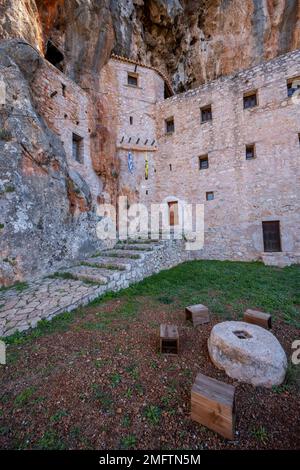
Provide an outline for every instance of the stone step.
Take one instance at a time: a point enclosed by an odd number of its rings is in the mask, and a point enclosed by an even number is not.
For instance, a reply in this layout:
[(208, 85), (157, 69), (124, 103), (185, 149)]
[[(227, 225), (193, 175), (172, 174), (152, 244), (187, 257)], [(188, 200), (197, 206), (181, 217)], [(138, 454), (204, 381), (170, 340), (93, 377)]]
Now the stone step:
[(145, 255), (141, 250), (140, 252), (132, 250), (118, 249), (113, 249), (111, 250), (105, 250), (100, 254), (103, 256), (110, 258), (117, 258), (136, 259), (140, 259)]
[(109, 270), (117, 270), (121, 271), (130, 270), (132, 263), (135, 260), (131, 260), (124, 258), (115, 258), (113, 257), (108, 260), (106, 256), (100, 257), (102, 256), (96, 256), (98, 257), (93, 257), (86, 260), (83, 262), (92, 267), (94, 267), (103, 268)]
[(129, 239), (124, 242), (131, 245), (132, 244), (147, 244), (158, 243), (160, 242), (159, 238), (153, 239), (153, 240), (148, 238), (142, 239), (142, 238), (140, 239)]
[(81, 266), (76, 266), (60, 270), (59, 272), (63, 274), (68, 273), (72, 275), (76, 279), (84, 281), (89, 281), (94, 282), (101, 285), (107, 284), (109, 280), (113, 278), (115, 272), (110, 270), (80, 265)]
[(153, 251), (153, 245), (151, 244), (131, 244), (125, 243), (127, 244), (119, 243), (116, 245), (116, 249), (140, 251)]

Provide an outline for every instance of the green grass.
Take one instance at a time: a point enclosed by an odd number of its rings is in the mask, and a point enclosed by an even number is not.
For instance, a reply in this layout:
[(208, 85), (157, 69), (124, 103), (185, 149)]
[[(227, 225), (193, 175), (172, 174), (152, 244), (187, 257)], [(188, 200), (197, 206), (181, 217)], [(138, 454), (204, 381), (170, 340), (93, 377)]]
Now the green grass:
[(92, 384), (92, 389), (93, 399), (100, 402), (101, 407), (103, 411), (107, 412), (111, 411), (113, 405), (113, 401), (110, 394), (104, 391), (99, 384)]
[(37, 443), (36, 448), (42, 450), (64, 450), (66, 447), (64, 443), (60, 438), (55, 430), (49, 430), (44, 433), (42, 437)]
[(149, 406), (145, 408), (144, 415), (149, 423), (153, 425), (158, 425), (160, 421), (161, 417), (161, 413), (162, 413), (161, 409), (157, 406), (153, 405), (149, 405)]
[(120, 447), (123, 449), (132, 449), (136, 444), (136, 437), (133, 435), (126, 435), (121, 441)]
[[(132, 321), (137, 317), (147, 303), (159, 301), (166, 304), (171, 303), (177, 308), (183, 308), (187, 305), (202, 303), (208, 306), (212, 313), (223, 319), (232, 318), (241, 318), (246, 308), (259, 309), (271, 313), (275, 322), (279, 317), (289, 324), (300, 328), (300, 267), (295, 265), (281, 269), (265, 266), (261, 263), (257, 262), (203, 261), (194, 261), (184, 263), (172, 269), (163, 271), (146, 279), (139, 283), (118, 292), (109, 292), (91, 302), (90, 306), (102, 305), (111, 300), (120, 299), (121, 303), (109, 316), (117, 320)], [(77, 312), (64, 313), (49, 321), (42, 320), (35, 329), (22, 333), (17, 333), (10, 337), (4, 339), (7, 344), (20, 344), (43, 335), (66, 330), (72, 322)], [(19, 289), (23, 289), (25, 283), (21, 283)]]
[(51, 275), (48, 276), (48, 278), (53, 279), (73, 280), (78, 280), (72, 273), (66, 272), (56, 272)]
[(125, 415), (122, 419), (121, 423), (122, 427), (127, 428), (129, 428), (131, 424), (131, 421), (129, 416), (127, 415)]
[(42, 336), (49, 334), (52, 334), (56, 332), (62, 332), (67, 330), (69, 326), (74, 320), (75, 316), (75, 312), (66, 312), (54, 317), (51, 321), (46, 320), (42, 320), (37, 324), (36, 328), (21, 333), (17, 332), (12, 335), (8, 337), (2, 338), (5, 343), (11, 345), (19, 345), (24, 344)]
[(36, 390), (35, 387), (31, 387), (24, 389), (21, 393), (17, 395), (14, 401), (15, 406), (17, 407), (21, 407), (28, 404), (33, 396)]
[(113, 388), (117, 387), (120, 383), (122, 379), (120, 374), (119, 373), (115, 373), (111, 375), (110, 380), (111, 385)]
[(60, 422), (62, 418), (67, 416), (68, 414), (69, 413), (65, 410), (60, 410), (55, 413), (55, 414), (50, 417), (50, 422), (55, 423)]
[(21, 292), (28, 288), (29, 286), (27, 282), (18, 282), (13, 285), (6, 287), (0, 287), (0, 292), (4, 292), (10, 290), (10, 289), (14, 289), (18, 291), (19, 292)]
[(258, 426), (260, 427), (254, 428), (252, 429), (251, 433), (252, 435), (255, 439), (263, 444), (266, 444), (268, 440), (268, 434), (266, 430), (263, 426)]

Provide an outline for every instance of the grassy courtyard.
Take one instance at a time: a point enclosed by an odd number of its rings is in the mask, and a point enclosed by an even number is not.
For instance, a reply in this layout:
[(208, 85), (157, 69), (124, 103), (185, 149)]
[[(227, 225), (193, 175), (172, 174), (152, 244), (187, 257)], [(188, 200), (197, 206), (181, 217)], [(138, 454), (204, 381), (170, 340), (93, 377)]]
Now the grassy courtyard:
[[(208, 261), (194, 261), (160, 273), (116, 294), (108, 294), (75, 312), (62, 314), (50, 322), (42, 321), (36, 329), (6, 339), (8, 346), (8, 365), (0, 368), (0, 447), (19, 449), (117, 449), (122, 448), (151, 449), (193, 449), (298, 448), (300, 443), (299, 428), (300, 418), (299, 401), (300, 395), (299, 366), (289, 365), (285, 384), (270, 390), (237, 383), (212, 365), (207, 352), (207, 339), (214, 324), (227, 319), (239, 319), (246, 308), (256, 308), (273, 314), (273, 332), (281, 343), (290, 360), (292, 342), (300, 337), (300, 268), (296, 266), (283, 269), (265, 267), (259, 263), (243, 263)], [(189, 417), (190, 389), (197, 371), (236, 385), (237, 415), (235, 441), (227, 441), (209, 430), (191, 421)], [(180, 332), (181, 349), (178, 357), (162, 357), (158, 351), (158, 326), (164, 322), (177, 324)], [(196, 329), (185, 322), (184, 306), (203, 302), (212, 312), (212, 322)]]

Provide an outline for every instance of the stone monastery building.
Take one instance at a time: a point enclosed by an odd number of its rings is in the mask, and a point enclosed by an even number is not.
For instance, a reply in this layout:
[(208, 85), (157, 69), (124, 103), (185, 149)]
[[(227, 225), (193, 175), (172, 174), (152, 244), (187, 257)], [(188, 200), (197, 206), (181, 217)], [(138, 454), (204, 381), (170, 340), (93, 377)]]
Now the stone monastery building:
[[(199, 258), (249, 260), (261, 259), (267, 264), (284, 265), (300, 261), (300, 99), (297, 79), (300, 75), (300, 51), (296, 51), (234, 75), (220, 78), (198, 88), (175, 96), (167, 79), (156, 69), (122, 57), (112, 56), (101, 72), (100, 81), (101, 91), (109, 106), (120, 166), (118, 189), (119, 195), (128, 196), (128, 203), (139, 202), (147, 204), (167, 202), (170, 210), (169, 224), (174, 227), (181, 223), (179, 207), (180, 202), (204, 204), (205, 230), (204, 248), (195, 255)], [(54, 97), (55, 112), (50, 110), (41, 92), (40, 108), (50, 127), (60, 135), (64, 144), (69, 163), (87, 182), (94, 200), (101, 189), (90, 159), (90, 135), (86, 118), (88, 103), (85, 92), (50, 64), (45, 63), (44, 73), (38, 76), (36, 87), (45, 87), (45, 81), (53, 83), (63, 81), (62, 96), (67, 88), (69, 99), (61, 104), (59, 96)], [(70, 117), (79, 107), (79, 116), (76, 123)], [(128, 155), (133, 166), (129, 170)], [(66, 123), (60, 125), (64, 115)]]

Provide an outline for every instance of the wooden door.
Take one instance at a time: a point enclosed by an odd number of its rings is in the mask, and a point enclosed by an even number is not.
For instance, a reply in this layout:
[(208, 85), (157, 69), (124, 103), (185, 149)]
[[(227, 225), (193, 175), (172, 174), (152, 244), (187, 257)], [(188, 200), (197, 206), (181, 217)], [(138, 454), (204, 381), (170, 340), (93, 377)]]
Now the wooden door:
[(278, 221), (272, 221), (268, 222), (262, 222), (263, 228), (264, 250), (266, 252), (279, 252), (281, 251), (280, 228), (280, 222)]
[(170, 226), (178, 225), (178, 202), (176, 201), (171, 201), (173, 202), (168, 202), (169, 210), (169, 222)]

